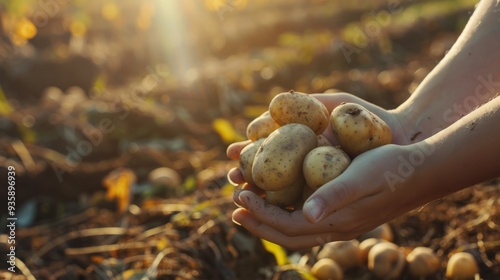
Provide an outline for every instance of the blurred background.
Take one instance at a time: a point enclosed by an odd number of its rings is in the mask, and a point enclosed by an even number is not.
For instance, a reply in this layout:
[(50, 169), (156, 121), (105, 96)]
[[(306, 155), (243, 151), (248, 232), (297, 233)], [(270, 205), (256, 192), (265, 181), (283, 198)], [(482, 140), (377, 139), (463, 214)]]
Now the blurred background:
[[(451, 46), (470, 16), (475, 1), (306, 1), (186, 0), (182, 1), (126, 0), (87, 1), (69, 0), (5, 0), (0, 6), (0, 116), (1, 153), (3, 166), (12, 160), (19, 166), (18, 175), (30, 183), (18, 194), (21, 201), (38, 192), (53, 190), (72, 199), (82, 190), (98, 190), (101, 175), (118, 166), (132, 166), (141, 181), (154, 165), (172, 165), (182, 177), (195, 176), (206, 160), (189, 160), (193, 151), (211, 159), (223, 159), (226, 144), (243, 138), (247, 122), (262, 112), (275, 94), (291, 89), (308, 93), (346, 91), (387, 108), (393, 108), (406, 99), (420, 82)], [(24, 147), (12, 149), (13, 141)]]
[[(237, 164), (226, 159), (225, 150), (230, 143), (245, 139), (246, 125), (265, 110), (275, 94), (292, 89), (306, 93), (349, 92), (386, 108), (394, 108), (407, 98), (452, 45), (470, 17), (476, 0), (367, 1), (286, 0), (141, 0), (2, 0), (0, 6), (0, 167), (14, 166), (16, 170), (16, 199), (20, 228), (30, 228), (96, 207), (120, 212), (132, 205), (144, 210), (149, 205), (165, 204), (160, 199), (184, 199), (198, 191), (209, 197), (214, 193), (228, 195), (233, 191), (226, 178), (226, 172)], [(6, 182), (6, 172), (1, 172), (0, 182)], [(160, 175), (150, 172), (163, 167)], [(6, 205), (6, 196), (2, 194), (2, 205)]]

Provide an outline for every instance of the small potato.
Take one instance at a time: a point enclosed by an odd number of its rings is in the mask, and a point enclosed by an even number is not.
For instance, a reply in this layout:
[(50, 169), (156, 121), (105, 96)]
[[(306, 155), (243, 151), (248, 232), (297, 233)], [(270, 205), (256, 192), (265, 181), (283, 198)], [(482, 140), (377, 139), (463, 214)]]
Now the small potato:
[(303, 189), (306, 181), (302, 178), (298, 178), (294, 183), (287, 187), (281, 190), (275, 191), (266, 191), (265, 200), (272, 204), (280, 207), (284, 207), (291, 206), (301, 198), (302, 198)]
[(368, 238), (359, 243), (359, 247), (360, 257), (362, 263), (365, 264), (367, 263), (368, 257), (369, 252), (373, 246), (377, 244), (385, 241), (384, 239), (374, 238)]
[(344, 270), (348, 270), (357, 266), (361, 264), (359, 249), (359, 242), (356, 240), (350, 240), (348, 241), (333, 241), (325, 244), (323, 248), (319, 251), (317, 256), (318, 260), (322, 259), (327, 258), (334, 260)]
[(348, 167), (351, 162), (349, 156), (338, 147), (328, 146), (321, 146), (323, 147), (318, 147), (310, 151), (306, 156), (303, 163), (303, 172), (308, 186), (314, 190), (318, 189), (321, 186), (337, 177)]
[(329, 113), (325, 105), (315, 98), (305, 93), (295, 92), (292, 89), (291, 91), (278, 94), (271, 100), (269, 107), (269, 111), (272, 118), (281, 126), (292, 123), (298, 123), (306, 125), (312, 129), (315, 134), (319, 135), (325, 130), (328, 125)]
[(369, 250), (368, 255), (368, 269), (377, 277), (381, 279), (399, 279), (405, 264), (405, 258), (403, 252), (401, 252), (396, 244), (387, 241), (383, 241), (376, 244)]
[(359, 104), (351, 103), (342, 103), (333, 110), (330, 116), (330, 122), (333, 133), (342, 148), (349, 156), (354, 157), (366, 151), (392, 142), (392, 135), (389, 126), (380, 118)]
[(261, 115), (253, 120), (247, 127), (246, 134), (248, 139), (252, 141), (256, 141), (256, 140), (261, 138), (265, 138), (280, 126), (273, 120), (268, 110)]
[(423, 278), (428, 276), (433, 275), (439, 270), (440, 266), (440, 260), (438, 256), (434, 253), (432, 249), (425, 247), (416, 247), (407, 255), (406, 260), (407, 261), (409, 270), (411, 275), (418, 278)]
[(452, 255), (448, 261), (446, 268), (446, 272), (445, 273), (446, 279), (455, 280), (469, 280), (476, 279), (476, 276), (479, 272), (479, 268), (477, 262), (472, 254), (465, 252), (459, 252)]
[(311, 269), (311, 273), (319, 280), (339, 280), (343, 279), (343, 270), (334, 260), (326, 258), (325, 259), (321, 259), (316, 262), (312, 267)]
[(253, 182), (252, 173), (253, 161), (256, 153), (258, 149), (262, 143), (265, 139), (266, 138), (261, 138), (249, 144), (242, 149), (240, 153), (239, 161), (240, 169), (246, 182), (250, 184), (256, 184)]
[(294, 123), (282, 126), (270, 134), (263, 142), (257, 152), (253, 161), (252, 172), (253, 180), (257, 186), (266, 191), (277, 191), (285, 188), (293, 184), (303, 176), (302, 169), (302, 164), (307, 153), (317, 146), (317, 138), (313, 131), (305, 125)]

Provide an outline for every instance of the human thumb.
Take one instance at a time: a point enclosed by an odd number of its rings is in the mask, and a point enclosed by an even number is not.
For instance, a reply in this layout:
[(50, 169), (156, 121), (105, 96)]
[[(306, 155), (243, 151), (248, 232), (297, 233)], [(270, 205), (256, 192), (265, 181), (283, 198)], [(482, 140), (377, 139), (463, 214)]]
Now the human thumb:
[(360, 195), (359, 188), (358, 179), (353, 172), (348, 169), (345, 172), (335, 179), (322, 186), (313, 193), (305, 202), (302, 210), (305, 217), (310, 223), (316, 223), (338, 210), (344, 207), (350, 203), (358, 199)]

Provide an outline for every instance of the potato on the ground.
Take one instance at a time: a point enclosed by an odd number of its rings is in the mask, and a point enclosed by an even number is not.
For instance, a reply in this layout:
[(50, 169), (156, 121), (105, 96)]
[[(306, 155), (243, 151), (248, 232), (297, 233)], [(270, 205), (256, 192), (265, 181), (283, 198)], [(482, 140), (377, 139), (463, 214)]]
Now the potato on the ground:
[(239, 160), (240, 169), (243, 175), (243, 177), (247, 183), (254, 184), (252, 176), (252, 168), (255, 155), (262, 142), (266, 139), (264, 138), (260, 138), (246, 146), (241, 150)]
[(469, 253), (465, 252), (459, 252), (452, 255), (448, 261), (446, 269), (446, 278), (452, 280), (468, 280), (475, 279), (475, 275), (480, 272), (479, 271), (478, 265), (473, 255)]
[(342, 269), (334, 260), (327, 258), (318, 260), (312, 267), (311, 270), (312, 275), (318, 279), (319, 280), (339, 280), (343, 279), (343, 273)]
[(277, 191), (285, 188), (293, 184), (303, 176), (302, 171), (302, 164), (304, 159), (308, 152), (317, 146), (317, 138), (314, 132), (308, 126), (301, 124), (294, 123), (280, 127), (268, 136), (261, 144), (255, 156), (252, 169), (253, 180), (257, 186), (266, 191)]
[(359, 242), (356, 240), (351, 240), (349, 241), (335, 241), (327, 243), (325, 245), (318, 254), (317, 258), (319, 259), (328, 258), (333, 260), (341, 266), (343, 270), (347, 270), (357, 266), (361, 263), (359, 255)]
[(334, 135), (342, 148), (349, 156), (354, 157), (371, 149), (387, 144), (391, 143), (392, 139), (392, 134), (388, 125), (380, 118), (359, 104), (351, 103), (342, 103), (333, 110), (330, 116), (330, 124)]
[(319, 135), (327, 128), (329, 120), (329, 113), (325, 105), (315, 98), (305, 93), (296, 92), (292, 91), (281, 93), (275, 96), (270, 103), (269, 110), (271, 117), (281, 126), (292, 123), (298, 123), (306, 125), (312, 129), (315, 134)]
[(409, 270), (411, 275), (415, 277), (421, 278), (433, 275), (437, 272), (440, 266), (440, 260), (438, 256), (434, 253), (432, 249), (425, 247), (416, 247), (407, 255), (406, 260), (407, 261)]
[(403, 252), (401, 252), (396, 244), (387, 241), (383, 241), (374, 245), (368, 252), (368, 269), (377, 277), (383, 279), (398, 279), (400, 276), (405, 264), (405, 258)]
[(382, 242), (386, 241), (384, 239), (376, 238), (369, 238), (360, 242), (358, 248), (359, 246), (359, 251), (361, 263), (366, 264), (368, 259), (368, 256), (369, 252), (373, 246), (381, 242)]
[(265, 138), (280, 126), (273, 120), (268, 110), (261, 115), (253, 120), (247, 127), (246, 132), (247, 138), (251, 140), (251, 141), (255, 141), (261, 138)]
[(314, 190), (318, 189), (321, 186), (339, 176), (349, 165), (351, 161), (348, 155), (339, 148), (331, 146), (321, 146), (323, 147), (318, 147), (310, 151), (306, 156), (303, 163), (303, 172), (308, 186)]

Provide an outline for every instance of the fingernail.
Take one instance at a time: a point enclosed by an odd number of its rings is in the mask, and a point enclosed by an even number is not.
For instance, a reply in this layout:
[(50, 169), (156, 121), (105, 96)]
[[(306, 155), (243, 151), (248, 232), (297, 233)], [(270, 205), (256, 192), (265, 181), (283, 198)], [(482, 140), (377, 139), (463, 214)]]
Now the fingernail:
[(304, 204), (303, 209), (310, 218), (312, 218), (313, 222), (318, 222), (318, 221), (321, 216), (323, 212), (323, 203), (320, 199), (316, 198), (314, 198), (309, 200)]
[(235, 221), (234, 217), (232, 217), (232, 222), (237, 225), (241, 226), (241, 222), (240, 224), (236, 219)]
[(245, 206), (240, 198), (240, 196), (239, 196), (242, 191), (243, 190), (236, 190), (233, 194), (233, 202), (239, 207), (245, 207)]

